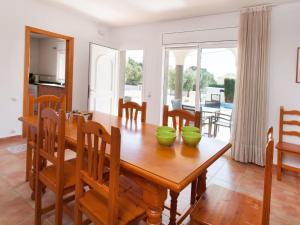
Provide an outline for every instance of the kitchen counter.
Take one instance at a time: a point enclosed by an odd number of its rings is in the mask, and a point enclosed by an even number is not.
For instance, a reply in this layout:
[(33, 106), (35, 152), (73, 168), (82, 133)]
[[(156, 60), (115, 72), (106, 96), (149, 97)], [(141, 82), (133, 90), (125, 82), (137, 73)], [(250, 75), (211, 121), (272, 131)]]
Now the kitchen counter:
[(52, 87), (65, 88), (65, 85), (58, 84), (54, 83), (37, 83), (37, 85), (50, 86)]
[(61, 88), (65, 88), (65, 87), (64, 83), (63, 85), (58, 83), (49, 83), (40, 82), (32, 84), (35, 85), (47, 86)]

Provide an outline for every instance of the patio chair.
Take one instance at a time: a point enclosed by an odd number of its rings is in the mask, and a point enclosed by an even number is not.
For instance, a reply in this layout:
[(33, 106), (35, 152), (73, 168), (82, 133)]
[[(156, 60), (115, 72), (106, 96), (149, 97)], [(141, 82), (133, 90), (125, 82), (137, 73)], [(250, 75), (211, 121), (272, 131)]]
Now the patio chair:
[(229, 128), (229, 129), (231, 133), (232, 117), (232, 113), (228, 114), (220, 113), (221, 112), (216, 112), (215, 115), (212, 120), (212, 124), (214, 125), (214, 137), (218, 136), (217, 135), (218, 130), (219, 132), (219, 127), (224, 127)]
[(218, 108), (220, 108), (221, 104), (221, 95), (219, 94), (211, 94), (211, 97), (209, 101), (207, 100), (205, 100), (205, 107)]

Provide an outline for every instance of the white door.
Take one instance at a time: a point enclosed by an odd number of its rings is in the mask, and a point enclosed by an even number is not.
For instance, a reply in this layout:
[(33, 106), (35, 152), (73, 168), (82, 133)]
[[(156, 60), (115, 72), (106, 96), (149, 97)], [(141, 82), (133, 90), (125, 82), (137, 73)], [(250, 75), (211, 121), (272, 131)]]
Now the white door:
[(117, 65), (118, 51), (116, 50), (94, 44), (90, 44), (90, 70), (89, 93), (89, 111), (97, 111), (110, 114), (116, 114), (116, 106), (118, 93), (117, 69)]

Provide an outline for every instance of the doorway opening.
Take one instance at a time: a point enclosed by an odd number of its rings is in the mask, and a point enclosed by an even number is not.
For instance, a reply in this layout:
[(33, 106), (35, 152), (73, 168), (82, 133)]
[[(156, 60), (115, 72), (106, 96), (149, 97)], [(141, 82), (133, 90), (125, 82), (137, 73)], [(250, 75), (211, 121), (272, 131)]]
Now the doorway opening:
[[(61, 88), (58, 95), (64, 95), (66, 98), (66, 107), (67, 111), (72, 111), (72, 97), (73, 75), (73, 68), (74, 38), (60, 34), (36, 28), (28, 26), (25, 27), (25, 45), (24, 68), (24, 78), (23, 101), (23, 116), (27, 116), (29, 112), (29, 94), (31, 94), (30, 84), (40, 85), (44, 87), (41, 93), (48, 94), (49, 90), (46, 88), (52, 86), (45, 83), (55, 84)], [(26, 135), (26, 130), (23, 125), (23, 135)], [(37, 97), (40, 93), (35, 93)], [(49, 63), (50, 60), (53, 63)], [(55, 96), (56, 91), (54, 91)], [(47, 52), (44, 51), (51, 51)]]

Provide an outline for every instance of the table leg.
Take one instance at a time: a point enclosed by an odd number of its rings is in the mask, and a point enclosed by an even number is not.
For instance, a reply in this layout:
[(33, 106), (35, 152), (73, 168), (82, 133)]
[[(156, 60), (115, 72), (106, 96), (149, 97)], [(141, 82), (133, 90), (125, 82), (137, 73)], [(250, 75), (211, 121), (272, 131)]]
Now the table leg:
[(198, 177), (197, 188), (197, 192), (196, 199), (199, 200), (201, 196), (206, 190), (206, 178), (207, 170), (206, 170)]
[(167, 197), (167, 189), (158, 186), (152, 185), (148, 185), (145, 187), (143, 187), (144, 191), (143, 192), (143, 198), (144, 202), (148, 205), (147, 214), (147, 224), (150, 225), (161, 225), (162, 223), (162, 212), (164, 207), (164, 203)]
[(179, 194), (179, 193), (172, 191), (170, 191), (171, 201), (170, 214), (170, 218), (169, 225), (176, 225), (176, 221), (177, 207), (177, 201)]

